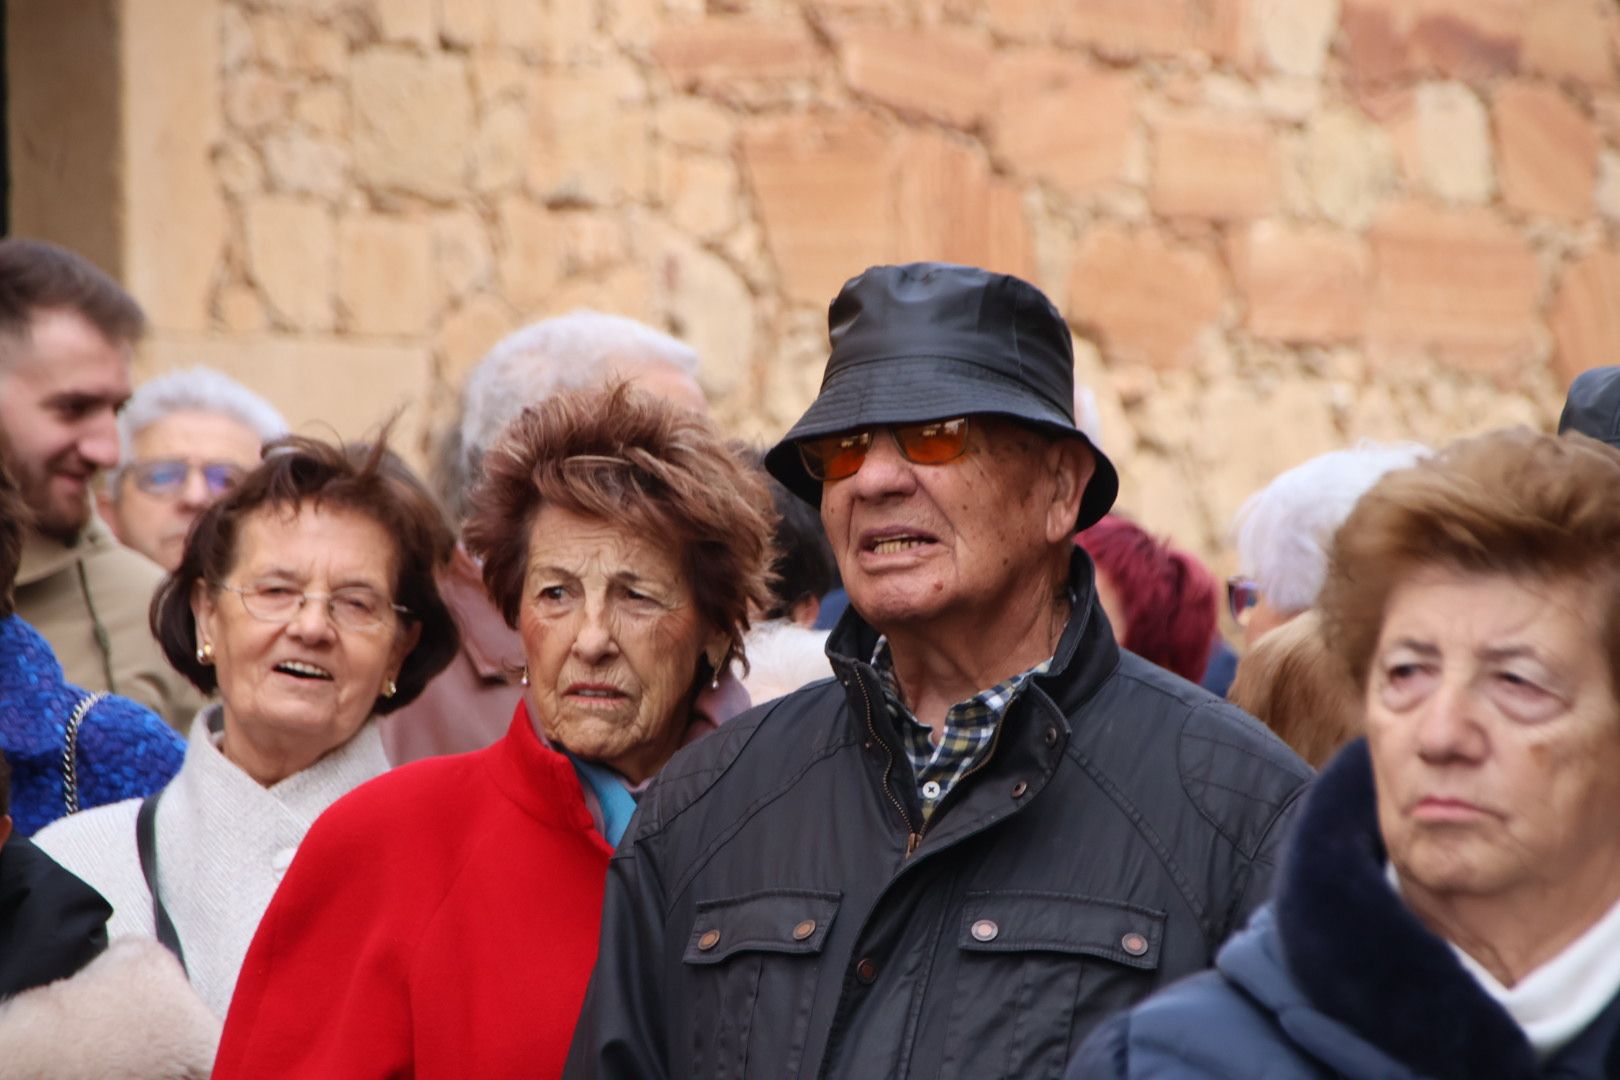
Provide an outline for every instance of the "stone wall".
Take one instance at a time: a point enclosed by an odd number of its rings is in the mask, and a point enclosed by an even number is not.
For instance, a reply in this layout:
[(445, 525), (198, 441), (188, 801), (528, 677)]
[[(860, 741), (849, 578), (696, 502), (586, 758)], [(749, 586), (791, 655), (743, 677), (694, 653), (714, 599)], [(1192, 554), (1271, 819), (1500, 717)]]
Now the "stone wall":
[[(223, 365), (272, 394), (296, 418), (355, 432), (400, 408), (413, 453), (445, 419), (464, 371), (506, 330), (583, 304), (640, 317), (690, 339), (704, 354), (703, 380), (727, 426), (761, 440), (780, 433), (815, 393), (825, 349), (824, 307), (844, 278), (875, 262), (929, 257), (977, 263), (1031, 277), (1061, 305), (1075, 328), (1080, 377), (1095, 390), (1128, 510), (1197, 549), (1214, 552), (1240, 499), (1289, 464), (1360, 437), (1438, 439), (1511, 422), (1549, 425), (1572, 373), (1620, 357), (1620, 14), (1603, 0), (206, 0), (122, 0), (115, 35), (123, 92), (118, 200), (100, 219), (69, 227), (75, 190), (16, 150), (64, 119), (60, 94), (11, 110), (18, 232), (119, 236), (118, 267), (155, 314), (146, 370), (197, 360)], [(109, 0), (65, 0), (63, 5), (8, 5), (14, 51), (44, 9), (106, 9)]]

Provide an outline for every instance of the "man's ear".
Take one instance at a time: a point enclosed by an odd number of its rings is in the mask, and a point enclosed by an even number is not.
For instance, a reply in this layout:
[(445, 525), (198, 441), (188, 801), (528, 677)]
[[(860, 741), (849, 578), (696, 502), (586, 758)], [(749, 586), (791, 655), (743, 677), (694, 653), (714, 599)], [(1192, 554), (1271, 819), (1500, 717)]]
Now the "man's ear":
[(1052, 481), (1050, 501), (1045, 524), (1048, 543), (1057, 544), (1073, 537), (1083, 494), (1096, 469), (1096, 459), (1090, 448), (1081, 439), (1058, 437), (1046, 449), (1046, 465)]

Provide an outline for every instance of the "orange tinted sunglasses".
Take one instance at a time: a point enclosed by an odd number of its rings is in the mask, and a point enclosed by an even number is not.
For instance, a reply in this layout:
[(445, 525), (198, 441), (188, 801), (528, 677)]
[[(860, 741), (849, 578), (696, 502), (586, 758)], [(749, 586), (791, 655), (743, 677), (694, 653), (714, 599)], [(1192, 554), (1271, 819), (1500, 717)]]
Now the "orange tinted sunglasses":
[(903, 456), (912, 463), (926, 465), (944, 464), (961, 456), (966, 450), (968, 424), (966, 416), (911, 424), (891, 425), (803, 440), (796, 445), (808, 474), (818, 481), (836, 481), (854, 475), (860, 468), (872, 444), (875, 432), (886, 428), (893, 436)]

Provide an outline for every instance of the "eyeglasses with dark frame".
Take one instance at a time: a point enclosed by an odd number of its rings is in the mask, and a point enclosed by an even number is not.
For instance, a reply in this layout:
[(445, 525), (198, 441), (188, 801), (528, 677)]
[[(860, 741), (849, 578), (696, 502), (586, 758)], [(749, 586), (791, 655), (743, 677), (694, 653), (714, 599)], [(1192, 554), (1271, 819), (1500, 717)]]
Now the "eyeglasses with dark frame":
[(875, 432), (887, 429), (892, 434), (902, 455), (912, 463), (926, 465), (945, 464), (961, 456), (966, 450), (969, 421), (967, 416), (908, 424), (882, 425), (856, 431), (805, 439), (796, 445), (807, 472), (818, 481), (836, 481), (854, 475), (862, 465), (871, 447)]
[(292, 621), (310, 599), (323, 599), (328, 619), (341, 630), (368, 632), (381, 628), (394, 614), (407, 619), (413, 613), (404, 606), (392, 603), (367, 586), (349, 586), (326, 593), (302, 591), (280, 582), (265, 580), (241, 586), (220, 582), (215, 587), (237, 594), (248, 615), (261, 622), (284, 625)]
[(1259, 584), (1251, 579), (1238, 575), (1227, 578), (1227, 606), (1233, 620), (1240, 627), (1245, 626), (1259, 600), (1261, 590)]
[(235, 488), (247, 471), (243, 467), (229, 462), (195, 462), (177, 458), (143, 460), (131, 464), (126, 471), (137, 489), (148, 495), (160, 498), (174, 498), (182, 492), (193, 471), (200, 471), (205, 487), (211, 498), (218, 498)]

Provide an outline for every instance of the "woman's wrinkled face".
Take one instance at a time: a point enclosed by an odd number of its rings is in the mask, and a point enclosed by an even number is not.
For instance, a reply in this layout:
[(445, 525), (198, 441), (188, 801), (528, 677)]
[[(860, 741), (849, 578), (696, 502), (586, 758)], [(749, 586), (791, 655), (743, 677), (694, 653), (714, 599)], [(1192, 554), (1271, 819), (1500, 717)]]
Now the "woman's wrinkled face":
[(1620, 704), (1615, 697), (1602, 635), (1602, 593), (1580, 578), (1549, 582), (1429, 568), (1404, 583), (1391, 595), (1367, 680), (1366, 725), (1375, 773), (1379, 825), (1400, 878), (1436, 896), (1528, 897), (1556, 889), (1596, 898), (1620, 896)]
[[(344, 509), (303, 505), (295, 512), (268, 506), (244, 518), (238, 531), (234, 564), (219, 588), (200, 582), (193, 599), (200, 644), (211, 645), (226, 722), (223, 752), (261, 782), (272, 782), (303, 768), (350, 739), (370, 715), (387, 679), (394, 679), (421, 630), (392, 611), (396, 545), (386, 530), (369, 516)], [(336, 592), (352, 601), (380, 602), (381, 623), (370, 630), (347, 629), (333, 619), (333, 604), (325, 599)], [(231, 589), (269, 596), (315, 593), (285, 620), (264, 620), (249, 612), (254, 601)]]
[(540, 727), (547, 738), (583, 758), (608, 765), (635, 784), (656, 773), (680, 745), (690, 717), (690, 698), (700, 658), (721, 659), (725, 646), (724, 637), (709, 630), (699, 616), (676, 549), (660, 538), (643, 536), (625, 527), (547, 504), (536, 514), (528, 539), (528, 559), (519, 622), (530, 678), (530, 693)]

